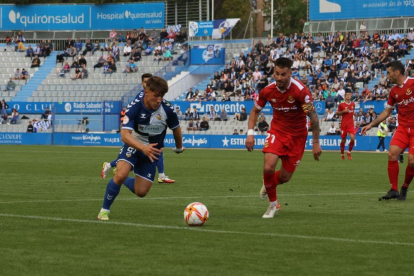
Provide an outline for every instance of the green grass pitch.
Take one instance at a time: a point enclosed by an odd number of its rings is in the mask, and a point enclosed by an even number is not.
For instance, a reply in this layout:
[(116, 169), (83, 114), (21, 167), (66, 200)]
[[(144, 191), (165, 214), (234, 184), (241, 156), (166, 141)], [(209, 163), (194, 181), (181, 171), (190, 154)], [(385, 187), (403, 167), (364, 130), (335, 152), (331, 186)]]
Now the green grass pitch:
[[(314, 161), (310, 152), (306, 152), (301, 163), (290, 182), (278, 187), (278, 196), (282, 210), (275, 218), (266, 220), (261, 218), (269, 203), (260, 200), (258, 195), (262, 182), (263, 155), (259, 149), (252, 152), (233, 150), (187, 150), (180, 156), (165, 148), (166, 174), (176, 180), (175, 184), (154, 184), (146, 198), (139, 199), (123, 186), (111, 209), (110, 222), (100, 222), (96, 218), (101, 206), (107, 182), (99, 178), (102, 162), (114, 159), (118, 153), (118, 148), (38, 146), (0, 146), (0, 275), (316, 275), (413, 275), (414, 264), (411, 260), (414, 249), (414, 194), (408, 193), (407, 201), (377, 201), (389, 188), (387, 172), (387, 155), (382, 153), (353, 153), (353, 160), (342, 161), (338, 152), (324, 152), (319, 162)], [(182, 214), (186, 205), (195, 201), (203, 202), (210, 211), (210, 220), (203, 227), (187, 227)], [(400, 166), (400, 186), (403, 179), (406, 163)]]

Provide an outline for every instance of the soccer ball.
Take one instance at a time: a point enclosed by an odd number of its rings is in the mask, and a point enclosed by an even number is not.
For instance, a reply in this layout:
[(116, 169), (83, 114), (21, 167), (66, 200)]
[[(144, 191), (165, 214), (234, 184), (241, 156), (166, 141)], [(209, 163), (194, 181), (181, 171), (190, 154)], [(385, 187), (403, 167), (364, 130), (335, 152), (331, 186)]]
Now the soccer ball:
[(207, 208), (204, 204), (198, 202), (195, 202), (191, 203), (185, 208), (184, 213), (184, 218), (186, 223), (190, 226), (201, 226), (208, 220), (209, 216), (209, 212)]

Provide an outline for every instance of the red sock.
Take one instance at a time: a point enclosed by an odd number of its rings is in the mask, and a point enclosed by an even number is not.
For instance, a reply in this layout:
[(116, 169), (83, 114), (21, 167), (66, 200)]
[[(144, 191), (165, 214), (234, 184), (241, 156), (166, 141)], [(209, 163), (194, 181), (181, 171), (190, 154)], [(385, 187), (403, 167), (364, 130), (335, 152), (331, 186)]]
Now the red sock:
[(403, 186), (404, 188), (408, 188), (408, 187), (412, 181), (412, 180), (414, 176), (414, 167), (408, 166), (407, 166), (405, 174), (405, 178)]
[(263, 175), (264, 183), (269, 199), (270, 202), (273, 202), (277, 200), (276, 189), (277, 184), (275, 181), (275, 174), (277, 173), (271, 172), (273, 173), (268, 173), (264, 172)]
[(399, 168), (398, 161), (388, 161), (388, 172), (389, 180), (391, 184), (391, 189), (398, 191), (398, 182)]
[(276, 186), (280, 184), (283, 184), (280, 178), (280, 170), (279, 170), (275, 172), (274, 175), (274, 181), (276, 185)]
[(343, 155), (344, 153), (345, 146), (345, 142), (341, 142), (340, 145), (341, 154)]
[(350, 142), (348, 151), (351, 152), (353, 148), (354, 144), (354, 142), (352, 139)]

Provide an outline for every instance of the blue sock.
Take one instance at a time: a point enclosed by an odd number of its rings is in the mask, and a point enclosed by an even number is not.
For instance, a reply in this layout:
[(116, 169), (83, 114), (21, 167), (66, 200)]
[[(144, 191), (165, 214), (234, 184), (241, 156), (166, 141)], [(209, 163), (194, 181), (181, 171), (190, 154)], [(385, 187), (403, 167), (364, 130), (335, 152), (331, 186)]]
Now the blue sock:
[(158, 174), (163, 174), (164, 172), (164, 163), (163, 152), (161, 152), (161, 154), (158, 159), (157, 164)]
[(110, 210), (110, 207), (114, 201), (116, 197), (119, 193), (121, 186), (122, 185), (116, 185), (112, 178), (108, 184), (106, 190), (106, 192), (104, 198), (103, 207), (101, 208), (105, 209)]
[(130, 177), (126, 177), (128, 178), (124, 181), (124, 184), (131, 192), (135, 194), (134, 184), (135, 182), (135, 178)]
[(111, 167), (116, 167), (117, 161), (119, 159), (116, 159), (110, 162)]

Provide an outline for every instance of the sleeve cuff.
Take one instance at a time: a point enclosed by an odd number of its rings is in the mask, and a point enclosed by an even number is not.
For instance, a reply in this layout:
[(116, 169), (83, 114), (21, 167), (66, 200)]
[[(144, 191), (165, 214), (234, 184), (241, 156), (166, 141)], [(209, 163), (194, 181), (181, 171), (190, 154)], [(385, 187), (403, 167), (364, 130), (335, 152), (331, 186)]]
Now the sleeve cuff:
[(264, 108), (262, 107), (256, 102), (254, 102), (255, 107), (259, 109), (260, 110), (262, 110)]

